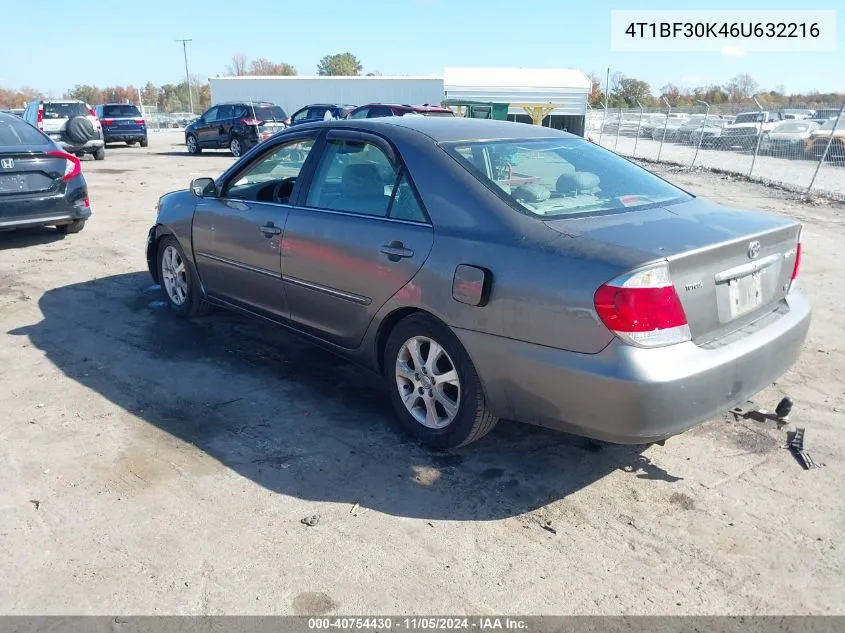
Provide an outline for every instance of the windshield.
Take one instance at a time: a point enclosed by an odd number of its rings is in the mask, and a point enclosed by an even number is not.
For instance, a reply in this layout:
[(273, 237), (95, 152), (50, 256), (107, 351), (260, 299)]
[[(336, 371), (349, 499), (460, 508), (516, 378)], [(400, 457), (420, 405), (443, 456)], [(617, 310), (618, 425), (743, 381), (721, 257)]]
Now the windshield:
[[(833, 130), (834, 126), (837, 122), (837, 118), (831, 118), (821, 125), (817, 130)], [(839, 123), (836, 127), (838, 131), (845, 131), (845, 122), (840, 117)]]
[(584, 139), (563, 137), (554, 139), (493, 141), (466, 143), (451, 143), (443, 145), (461, 164), (488, 186), (500, 189), (516, 207), (530, 214), (547, 218), (590, 212), (604, 212), (657, 204), (672, 204), (691, 199), (689, 195), (643, 169)]
[(33, 127), (16, 116), (9, 114), (0, 114), (0, 146), (48, 145), (50, 140)]
[(135, 105), (129, 104), (125, 105), (109, 105), (103, 106), (103, 117), (128, 118), (141, 118), (141, 114), (139, 110)]
[(738, 115), (734, 121), (735, 124), (760, 122), (764, 120), (764, 116), (763, 113), (746, 113)]
[[(285, 112), (280, 106), (254, 106), (255, 118), (264, 121), (274, 121), (283, 122), (287, 117)], [(248, 105), (251, 114), (253, 108)]]
[(799, 133), (808, 131), (811, 127), (811, 123), (800, 121), (789, 121), (775, 126), (772, 131), (775, 133)]
[(44, 104), (43, 118), (48, 119), (60, 119), (71, 118), (77, 116), (88, 116), (90, 113), (84, 104), (80, 102), (61, 103), (49, 102)]

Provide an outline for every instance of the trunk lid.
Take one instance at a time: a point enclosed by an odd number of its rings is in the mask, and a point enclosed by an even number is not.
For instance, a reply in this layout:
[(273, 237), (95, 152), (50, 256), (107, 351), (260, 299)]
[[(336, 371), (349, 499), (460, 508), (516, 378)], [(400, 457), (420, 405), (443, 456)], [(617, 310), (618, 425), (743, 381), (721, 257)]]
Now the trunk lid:
[(575, 238), (596, 241), (640, 254), (643, 264), (656, 259), (667, 259), (672, 282), (686, 313), (693, 341), (700, 343), (708, 342), (734, 331), (778, 307), (789, 290), (801, 225), (794, 220), (760, 212), (742, 211), (697, 199), (681, 204), (600, 216), (546, 221), (547, 225)]
[(62, 178), (65, 170), (66, 160), (60, 157), (50, 156), (38, 151), (23, 151), (18, 147), (13, 148), (0, 146), (0, 201), (8, 197), (25, 198), (31, 196), (40, 196), (46, 193), (61, 191), (64, 185)]

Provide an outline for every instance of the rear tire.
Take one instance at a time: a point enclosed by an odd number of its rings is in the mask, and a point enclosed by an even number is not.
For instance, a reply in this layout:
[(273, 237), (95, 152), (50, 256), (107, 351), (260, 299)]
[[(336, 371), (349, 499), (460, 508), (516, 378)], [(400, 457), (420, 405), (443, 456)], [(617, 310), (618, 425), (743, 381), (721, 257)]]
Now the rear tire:
[(100, 161), (105, 159), (105, 147), (100, 147), (102, 148), (97, 149), (93, 154), (95, 160)]
[(85, 219), (79, 219), (67, 224), (60, 225), (56, 226), (58, 232), (63, 235), (75, 234), (80, 232), (84, 228), (86, 221)]
[(244, 151), (244, 145), (242, 140), (238, 136), (233, 136), (229, 142), (229, 149), (232, 154), (235, 158), (239, 158), (243, 155)]
[(446, 325), (426, 314), (412, 314), (398, 323), (390, 334), (384, 350), (384, 375), (394, 409), (401, 424), (410, 433), (424, 443), (439, 449), (457, 448), (478, 440), (492, 430), (498, 421), (489, 411), (480, 381), (471, 360), (458, 339)]
[(148, 147), (148, 138), (146, 137), (140, 141), (140, 146), (144, 148), (147, 147)]
[(199, 283), (194, 271), (177, 240), (171, 236), (165, 236), (159, 241), (157, 255), (157, 272), (166, 299), (171, 308), (180, 316), (188, 319), (204, 315), (210, 310), (210, 306), (200, 297)]

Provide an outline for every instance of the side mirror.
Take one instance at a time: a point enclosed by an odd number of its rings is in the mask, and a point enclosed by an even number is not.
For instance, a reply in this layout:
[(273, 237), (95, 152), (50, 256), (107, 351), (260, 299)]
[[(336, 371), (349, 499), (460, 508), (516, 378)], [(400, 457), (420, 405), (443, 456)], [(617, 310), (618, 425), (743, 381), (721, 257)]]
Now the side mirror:
[(205, 177), (201, 178), (198, 178), (191, 181), (190, 188), (193, 195), (197, 197), (216, 197), (217, 194), (216, 185), (212, 178)]

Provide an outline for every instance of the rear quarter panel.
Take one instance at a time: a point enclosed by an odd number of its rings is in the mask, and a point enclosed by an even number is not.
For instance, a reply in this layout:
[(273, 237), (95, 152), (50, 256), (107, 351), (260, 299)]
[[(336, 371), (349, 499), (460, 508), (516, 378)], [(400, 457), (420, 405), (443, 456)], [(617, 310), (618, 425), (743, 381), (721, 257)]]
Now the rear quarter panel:
[[(413, 280), (386, 305), (380, 316), (402, 307), (419, 307), (433, 314), (451, 326), (582, 353), (598, 353), (614, 337), (598, 319), (593, 307), (593, 295), (598, 285), (654, 256), (623, 247), (611, 247), (589, 239), (577, 239), (548, 228), (540, 221), (517, 212), (460, 165), (442, 149), (430, 142), (397, 143), (397, 147), (411, 174), (434, 225), (435, 235), (433, 247), (425, 264)], [(486, 269), (493, 280), (487, 305), (477, 307), (458, 302), (452, 296), (452, 282), (456, 268), (460, 263)]]

